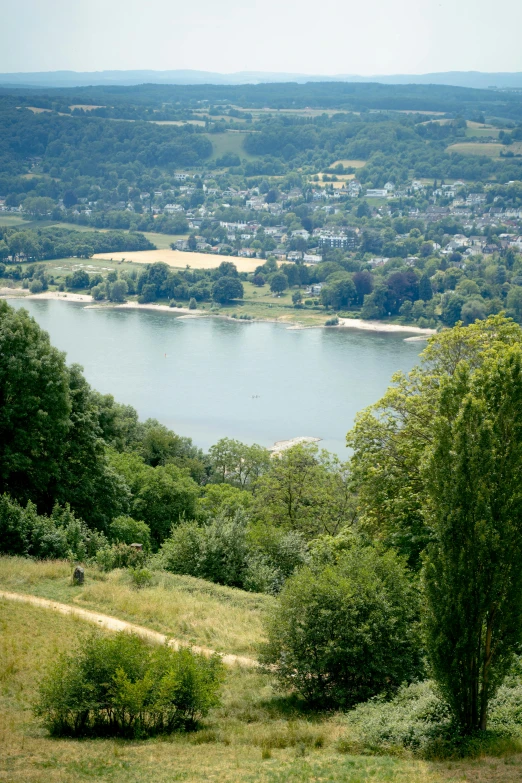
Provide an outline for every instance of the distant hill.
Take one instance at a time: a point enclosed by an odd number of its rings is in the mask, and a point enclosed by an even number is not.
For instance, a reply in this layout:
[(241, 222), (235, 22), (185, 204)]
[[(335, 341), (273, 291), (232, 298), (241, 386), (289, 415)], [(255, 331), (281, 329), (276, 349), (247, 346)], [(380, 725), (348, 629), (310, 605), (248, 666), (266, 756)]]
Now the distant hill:
[(204, 84), (231, 85), (273, 83), (340, 82), (369, 82), (387, 84), (432, 84), (474, 88), (522, 89), (522, 72), (510, 72), (488, 73), (473, 71), (455, 71), (414, 75), (407, 74), (362, 76), (358, 75), (334, 75), (330, 76), (287, 73), (257, 72), (245, 71), (227, 74), (195, 70), (173, 70), (165, 71), (143, 70), (125, 70), (121, 71), (103, 71), (89, 72), (59, 71), (24, 73), (8, 73), (0, 74), (0, 85), (14, 87), (40, 87), (44, 88), (73, 87), (96, 85), (120, 85), (125, 86), (154, 83), (159, 84), (198, 85)]

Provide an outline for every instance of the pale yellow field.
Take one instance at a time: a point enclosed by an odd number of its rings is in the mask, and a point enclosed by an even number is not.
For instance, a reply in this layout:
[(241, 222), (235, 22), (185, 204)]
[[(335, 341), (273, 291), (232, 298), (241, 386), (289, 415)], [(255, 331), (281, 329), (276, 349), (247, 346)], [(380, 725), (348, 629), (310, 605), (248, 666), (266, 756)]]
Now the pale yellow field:
[(240, 272), (254, 272), (257, 267), (264, 262), (256, 258), (249, 258), (193, 252), (189, 252), (167, 249), (160, 250), (136, 251), (97, 254), (93, 257), (98, 259), (118, 261), (123, 260), (131, 262), (148, 264), (162, 262), (176, 268), (185, 268), (189, 266), (195, 269), (215, 269), (224, 261), (233, 262)]

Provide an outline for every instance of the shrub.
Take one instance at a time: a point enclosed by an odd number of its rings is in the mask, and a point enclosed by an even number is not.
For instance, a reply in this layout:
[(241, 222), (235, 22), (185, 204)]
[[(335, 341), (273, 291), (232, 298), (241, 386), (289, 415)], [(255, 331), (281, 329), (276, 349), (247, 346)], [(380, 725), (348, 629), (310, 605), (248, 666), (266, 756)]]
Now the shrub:
[(373, 548), (358, 545), (347, 551), (337, 564), (316, 570), (306, 566), (288, 580), (281, 594), (281, 598), (268, 623), (268, 641), (261, 656), (265, 663), (273, 665), (282, 684), (296, 690), (309, 702), (321, 708), (349, 706), (383, 692), (391, 693), (404, 682), (413, 680), (421, 671), (421, 659), (417, 631), (418, 606), (416, 593), (410, 585), (404, 565), (392, 551), (381, 554)]
[(325, 321), (325, 326), (338, 326), (339, 324), (339, 318), (336, 316), (330, 318)]
[(97, 551), (107, 545), (107, 540), (102, 533), (89, 529), (82, 520), (78, 519), (68, 506), (62, 507), (56, 504), (50, 516), (38, 515), (35, 505), (30, 502), (24, 508), (6, 494), (0, 496), (0, 551), (5, 554), (16, 555), (27, 555), (40, 559), (49, 559), (70, 558), (82, 561), (96, 555)]
[(171, 536), (165, 540), (155, 560), (159, 567), (176, 574), (185, 574), (196, 577), (200, 576), (200, 563), (202, 544), (204, 533), (203, 529), (193, 522), (185, 522), (172, 529)]
[(124, 543), (119, 543), (107, 546), (99, 550), (96, 555), (96, 563), (101, 570), (107, 572), (117, 568), (138, 568), (144, 565), (146, 558), (146, 552), (137, 550), (133, 547)]
[(129, 545), (133, 543), (142, 543), (145, 552), (150, 551), (150, 528), (145, 522), (134, 519), (128, 516), (119, 516), (112, 521), (109, 526), (109, 535), (113, 542), (120, 543), (124, 543)]
[(135, 567), (137, 568), (130, 568), (129, 571), (130, 573), (132, 586), (137, 589), (141, 589), (150, 585), (153, 577), (152, 573), (149, 569), (145, 568)]
[(35, 711), (53, 735), (85, 736), (106, 735), (136, 737), (190, 728), (213, 707), (219, 703), (218, 691), (223, 678), (223, 665), (217, 656), (207, 659), (188, 650), (175, 651), (167, 646), (153, 648), (138, 637), (122, 632), (115, 636), (93, 635), (79, 648), (72, 653), (62, 655), (51, 668), (41, 685)]
[(448, 707), (440, 697), (433, 682), (426, 681), (401, 687), (391, 701), (378, 697), (356, 707), (345, 716), (349, 734), (339, 740), (338, 749), (342, 752), (358, 753), (362, 751), (388, 753), (406, 750), (426, 758), (471, 756), (486, 752), (494, 753), (495, 747), (502, 749), (510, 738), (520, 738), (520, 727), (522, 716), (522, 687), (520, 683), (520, 663), (518, 659), (515, 664), (519, 671), (514, 671), (500, 688), (490, 707), (490, 731), (484, 731), (466, 738), (455, 724)]
[(191, 297), (189, 301), (188, 307), (192, 310), (197, 309), (197, 302), (195, 298), (193, 297)]

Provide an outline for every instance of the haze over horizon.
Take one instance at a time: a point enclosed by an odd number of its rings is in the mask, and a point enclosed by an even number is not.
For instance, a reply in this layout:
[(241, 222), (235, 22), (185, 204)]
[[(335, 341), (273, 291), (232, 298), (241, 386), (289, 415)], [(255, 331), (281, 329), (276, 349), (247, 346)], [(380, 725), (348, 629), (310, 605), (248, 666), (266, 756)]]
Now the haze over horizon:
[(0, 33), (0, 73), (24, 73), (68, 70), (82, 72), (113, 70), (199, 70), (228, 74), (245, 71), (333, 76), (355, 74), (365, 77), (374, 75), (419, 74), (453, 71), (507, 72), (522, 71), (522, 52), (518, 41), (522, 20), (522, 2), (502, 0), (492, 9), (487, 0), (463, 0), (450, 4), (448, 0), (400, 0), (393, 8), (384, 0), (365, 5), (328, 0), (322, 3), (319, 21), (317, 7), (308, 0), (297, 9), (289, 0), (266, 0), (262, 7), (247, 7), (238, 0), (202, 1), (196, 6), (159, 0), (90, 0), (89, 4), (72, 4), (67, 0), (20, 0), (16, 7), (5, 8)]

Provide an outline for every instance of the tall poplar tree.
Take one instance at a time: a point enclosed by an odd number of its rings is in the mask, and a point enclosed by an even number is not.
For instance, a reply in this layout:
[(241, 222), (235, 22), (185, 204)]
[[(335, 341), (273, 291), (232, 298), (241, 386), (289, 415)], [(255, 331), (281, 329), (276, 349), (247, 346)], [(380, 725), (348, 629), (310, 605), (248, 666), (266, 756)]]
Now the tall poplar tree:
[(424, 568), (426, 642), (433, 674), (463, 731), (486, 729), (488, 704), (501, 683), (522, 640), (522, 347), (505, 345), (476, 369), (464, 361), (443, 384), (433, 431), (433, 443), (425, 464), (428, 510), (427, 516), (433, 539), (428, 548)]

